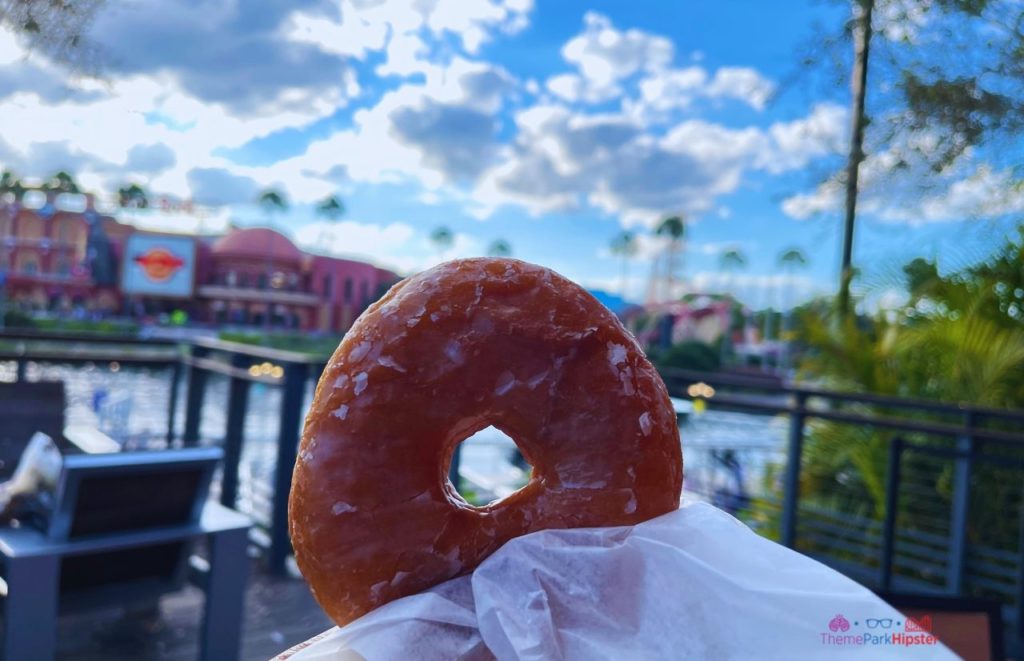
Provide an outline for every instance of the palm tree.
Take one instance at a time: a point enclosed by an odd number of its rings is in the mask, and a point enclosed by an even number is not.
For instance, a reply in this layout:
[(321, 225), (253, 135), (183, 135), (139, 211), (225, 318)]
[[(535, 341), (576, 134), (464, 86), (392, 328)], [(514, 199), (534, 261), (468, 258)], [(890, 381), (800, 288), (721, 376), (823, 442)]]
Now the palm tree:
[(442, 258), (444, 253), (452, 247), (455, 238), (450, 229), (444, 226), (439, 226), (433, 230), (429, 238), (439, 253), (438, 257)]
[[(343, 202), (336, 195), (330, 195), (317, 204), (316, 209), (317, 215), (325, 219), (330, 223), (336, 223), (345, 214), (347, 210)], [(328, 245), (326, 234), (326, 225), (320, 234), (320, 243), (322, 247)]]
[(257, 199), (258, 204), (268, 215), (286, 212), (289, 206), (285, 195), (282, 191), (272, 188), (268, 188), (261, 192)]
[(148, 195), (144, 189), (136, 183), (129, 184), (118, 189), (118, 198), (119, 206), (123, 208), (139, 208), (143, 209), (148, 208), (149, 204)]
[(0, 177), (0, 198), (9, 194), (12, 196), (15, 203), (20, 203), (28, 190), (14, 172), (9, 170), (4, 170)]
[(744, 268), (747, 262), (745, 255), (737, 249), (731, 249), (722, 254), (720, 258), (720, 266), (727, 275), (727, 283), (726, 287), (734, 297), (738, 299), (737, 295), (731, 291), (734, 287), (733, 276), (735, 272)]
[(489, 245), (487, 252), (488, 256), (495, 257), (509, 257), (512, 253), (511, 245), (505, 239), (497, 239)]
[[(726, 287), (727, 293), (733, 300), (735, 305), (740, 306), (738, 295), (734, 291), (734, 279), (735, 272), (745, 267), (747, 262), (745, 255), (737, 249), (731, 249), (722, 254), (719, 260), (721, 269), (726, 272)], [(721, 361), (724, 365), (726, 354), (730, 351), (732, 323), (733, 317), (731, 312), (725, 327), (721, 345)]]
[[(5, 211), (9, 220), (7, 232), (13, 231), (13, 219), (17, 212), (21, 200), (26, 190), (14, 172), (5, 169), (0, 176), (0, 201), (6, 205), (6, 197), (9, 193), (14, 199), (15, 204), (7, 207)], [(11, 250), (6, 241), (6, 234), (0, 238), (4, 242), (0, 249), (0, 270), (5, 270), (9, 265)], [(0, 328), (2, 328), (4, 311), (3, 300), (3, 286), (0, 284)]]
[(610, 245), (612, 254), (621, 257), (621, 274), (620, 295), (624, 297), (626, 296), (628, 285), (628, 268), (629, 260), (636, 255), (638, 249), (635, 234), (629, 231), (623, 231), (614, 237)]
[[(808, 261), (803, 252), (797, 248), (790, 248), (779, 254), (778, 263), (783, 272), (790, 276), (797, 269), (805, 267)], [(782, 368), (788, 370), (791, 356), (789, 348), (790, 342), (789, 336), (791, 332), (794, 301), (782, 301), (785, 308), (783, 319), (782, 335), (785, 340), (782, 359)]]
[(331, 195), (326, 198), (319, 203), (316, 208), (317, 214), (334, 223), (341, 218), (347, 211), (345, 205), (337, 196)]
[(0, 196), (13, 192), (14, 186), (18, 181), (17, 176), (10, 170), (4, 170), (0, 176)]
[(859, 0), (853, 3), (854, 15), (852, 30), (854, 41), (854, 59), (851, 73), (852, 95), (850, 146), (847, 157), (844, 216), (844, 229), (839, 293), (837, 297), (838, 319), (846, 318), (850, 307), (850, 286), (854, 276), (852, 261), (853, 238), (858, 192), (859, 167), (865, 158), (863, 147), (864, 130), (868, 122), (865, 110), (870, 45), (872, 37), (872, 15), (876, 0)]
[[(257, 199), (258, 204), (267, 216), (267, 222), (268, 226), (272, 225), (272, 215), (281, 214), (286, 212), (288, 208), (287, 198), (283, 192), (272, 188), (268, 188), (261, 192)], [(268, 232), (266, 285), (268, 289), (272, 287), (273, 275), (272, 234)], [(265, 325), (268, 330), (271, 326), (272, 310), (273, 303), (270, 299), (266, 301)]]
[(675, 293), (676, 262), (682, 251), (682, 245), (686, 231), (685, 222), (682, 216), (670, 216), (660, 223), (656, 231), (656, 235), (669, 237), (666, 256), (666, 278), (669, 291), (668, 298), (674, 297)]
[(59, 171), (43, 186), (44, 190), (56, 193), (67, 193), (76, 194), (82, 191), (70, 174), (65, 171)]

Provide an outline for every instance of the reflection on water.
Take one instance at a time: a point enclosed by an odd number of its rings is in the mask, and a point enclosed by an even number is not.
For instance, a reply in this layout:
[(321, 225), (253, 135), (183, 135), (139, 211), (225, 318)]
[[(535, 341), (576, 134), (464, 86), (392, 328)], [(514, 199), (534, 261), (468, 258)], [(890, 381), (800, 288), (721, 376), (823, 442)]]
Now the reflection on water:
[[(28, 363), (28, 380), (64, 380), (68, 399), (67, 424), (95, 425), (129, 448), (160, 446), (166, 437), (170, 392), (170, 370), (126, 368), (105, 363), (78, 367)], [(709, 411), (692, 417), (682, 425), (687, 490), (713, 500), (724, 494), (759, 493), (773, 474), (769, 468), (783, 460), (786, 419), (718, 411)], [(251, 386), (244, 445), (240, 466), (240, 507), (264, 520), (269, 510), (273, 469), (275, 462), (281, 389), (257, 383)], [(476, 490), (501, 497), (521, 484), (524, 474), (511, 463), (513, 442), (495, 429), (489, 429), (464, 442), (462, 453), (462, 474)], [(220, 444), (225, 431), (228, 378), (210, 374), (201, 418), (200, 435), (203, 443)], [(184, 422), (186, 378), (180, 380), (175, 428), (180, 435)], [(14, 381), (15, 364), (0, 362), (0, 381)], [(304, 406), (310, 405), (313, 383), (308, 384)]]

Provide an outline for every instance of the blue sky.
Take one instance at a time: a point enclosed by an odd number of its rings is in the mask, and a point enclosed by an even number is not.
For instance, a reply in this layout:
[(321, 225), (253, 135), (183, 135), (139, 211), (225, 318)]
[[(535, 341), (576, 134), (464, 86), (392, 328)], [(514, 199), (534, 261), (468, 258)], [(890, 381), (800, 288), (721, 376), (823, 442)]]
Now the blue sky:
[[(159, 229), (221, 231), (230, 223), (248, 225), (269, 222), (251, 202), (264, 187), (280, 187), (292, 201), (291, 210), (270, 220), (307, 249), (366, 257), (407, 274), (445, 258), (483, 254), (498, 237), (511, 243), (515, 256), (552, 267), (589, 286), (645, 297), (651, 257), (662, 248), (650, 232), (665, 215), (682, 214), (689, 223), (681, 286), (689, 291), (731, 289), (754, 305), (787, 303), (835, 289), (839, 259), (840, 189), (827, 177), (839, 167), (847, 138), (847, 90), (798, 71), (799, 54), (825, 29), (835, 31), (845, 18), (843, 2), (792, 1), (785, 8), (755, 0), (714, 3), (684, 1), (446, 0), (376, 2), (364, 0), (171, 3), (144, 0), (100, 12), (91, 31), (103, 61), (103, 79), (73, 76), (25, 48), (14, 35), (0, 32), (0, 118), (7, 128), (0, 139), (0, 164), (34, 178), (67, 168), (91, 189), (108, 194), (127, 181), (202, 206), (202, 219), (174, 214), (139, 214), (132, 222)], [(893, 198), (884, 175), (885, 153), (881, 148), (866, 163), (864, 203), (854, 254), (864, 273), (862, 290), (877, 298), (899, 284), (898, 266), (915, 256), (938, 257), (948, 268), (981, 255), (1005, 234), (1024, 202), (1016, 197), (993, 204), (991, 190), (1008, 188), (1006, 173), (980, 156), (925, 196)], [(640, 254), (629, 263), (626, 283), (607, 244), (625, 227), (640, 235)], [(328, 226), (312, 212), (316, 201), (334, 192), (349, 208), (342, 221)], [(785, 273), (776, 264), (780, 252), (797, 246), (810, 258), (806, 269)], [(749, 261), (739, 274), (722, 272), (721, 253), (739, 249)], [(457, 234), (453, 247), (442, 253), (428, 238), (442, 224)]]

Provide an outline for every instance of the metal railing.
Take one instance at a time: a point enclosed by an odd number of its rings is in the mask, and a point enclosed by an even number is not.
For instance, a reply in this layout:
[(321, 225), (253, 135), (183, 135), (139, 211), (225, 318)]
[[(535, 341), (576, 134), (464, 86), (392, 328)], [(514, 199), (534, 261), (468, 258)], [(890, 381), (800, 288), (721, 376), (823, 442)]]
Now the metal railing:
[[(1024, 449), (1024, 413), (963, 404), (837, 391), (799, 385), (781, 385), (760, 379), (666, 369), (661, 372), (672, 395), (687, 398), (687, 387), (702, 380), (717, 389), (705, 402), (710, 409), (787, 417), (786, 442), (770, 451), (777, 468), (769, 484), (744, 507), (772, 520), (758, 529), (786, 545), (813, 556), (876, 589), (924, 591), (953, 595), (994, 597), (1004, 602), (1011, 641), (1024, 639)], [(273, 473), (269, 490), (270, 514), (264, 522), (269, 569), (282, 572), (291, 551), (287, 528), (287, 501), (307, 390), (323, 371), (327, 358), (211, 339), (185, 341), (8, 332), (0, 335), (0, 360), (18, 361), (18, 378), (25, 378), (24, 365), (30, 361), (78, 364), (113, 358), (123, 364), (166, 368), (169, 372), (167, 444), (221, 443), (225, 452), (219, 487), (219, 501), (233, 507), (256, 486), (243, 484), (240, 475), (251, 386), (257, 383), (281, 389)], [(822, 423), (882, 434), (881, 462), (885, 463), (881, 512), (844, 509), (821, 503), (802, 491), (807, 481), (808, 444)], [(977, 509), (987, 503), (971, 499), (994, 483), (1005, 484), (1002, 520), (1020, 522), (1016, 544), (996, 543), (971, 521), (991, 519), (994, 513)], [(207, 384), (210, 374), (228, 378), (224, 429), (221, 438), (200, 438), (201, 412), (209, 397)], [(180, 380), (185, 379), (184, 426), (179, 434), (175, 424)], [(275, 377), (252, 368), (265, 360), (281, 370)]]
[[(759, 507), (750, 507), (739, 515), (776, 510), (778, 542), (813, 556), (875, 589), (993, 598), (1003, 602), (1010, 649), (1020, 649), (1024, 635), (1024, 411), (1004, 410), (959, 403), (844, 392), (800, 385), (766, 386), (764, 381), (666, 368), (661, 372), (672, 395), (686, 398), (689, 385), (701, 381), (716, 388), (704, 405), (711, 409), (786, 416), (789, 425), (780, 480), (754, 495)], [(807, 480), (809, 427), (824, 424), (876, 435), (881, 452), (878, 461), (884, 464), (882, 511), (880, 516), (855, 511), (857, 507), (824, 507), (801, 490)], [(995, 526), (973, 523), (978, 520), (1001, 522), (1002, 538), (996, 539)], [(1020, 531), (1013, 542), (1006, 541), (1006, 528)], [(1000, 492), (980, 500), (983, 490)], [(839, 482), (826, 485), (841, 490)]]

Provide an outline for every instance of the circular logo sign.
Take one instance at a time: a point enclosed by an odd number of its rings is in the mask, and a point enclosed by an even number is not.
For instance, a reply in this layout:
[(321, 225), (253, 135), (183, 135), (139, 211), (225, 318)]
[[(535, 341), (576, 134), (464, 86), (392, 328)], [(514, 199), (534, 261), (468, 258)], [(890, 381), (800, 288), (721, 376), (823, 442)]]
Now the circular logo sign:
[(149, 279), (158, 282), (164, 282), (173, 276), (184, 264), (184, 260), (164, 248), (157, 247), (150, 249), (144, 253), (135, 257), (133, 261), (138, 264)]

